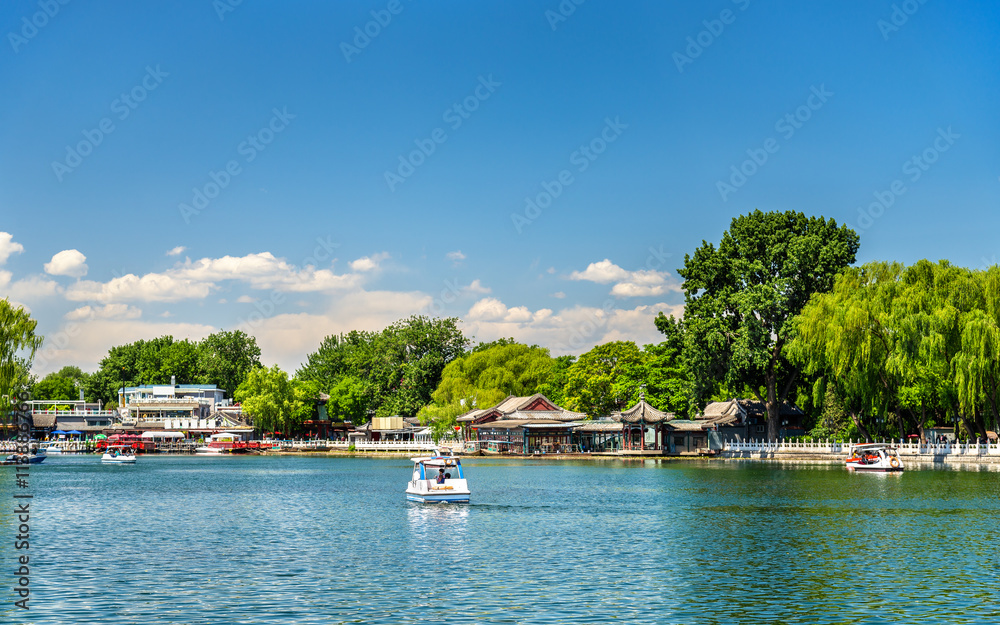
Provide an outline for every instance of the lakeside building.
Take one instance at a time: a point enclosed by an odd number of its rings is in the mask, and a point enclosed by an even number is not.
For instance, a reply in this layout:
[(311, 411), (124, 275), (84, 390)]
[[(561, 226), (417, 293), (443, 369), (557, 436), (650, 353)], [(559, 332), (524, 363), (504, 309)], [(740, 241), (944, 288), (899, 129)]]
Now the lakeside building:
[(503, 453), (541, 453), (569, 451), (573, 448), (573, 429), (587, 419), (587, 415), (567, 410), (555, 404), (540, 393), (527, 397), (509, 396), (494, 406), (484, 409), (470, 411), (456, 418), (466, 440), (476, 440), (481, 449)]
[[(738, 441), (751, 440), (758, 440), (767, 436), (767, 426), (766, 422), (767, 412), (765, 404), (761, 401), (742, 399), (733, 399), (723, 402), (714, 402), (707, 404), (699, 420), (711, 425), (718, 431), (722, 440), (730, 439)], [(786, 401), (781, 407), (779, 412), (781, 423), (779, 429), (779, 438), (785, 438), (806, 435), (803, 425), (804, 412)]]
[(228, 401), (224, 399), (225, 391), (212, 384), (170, 384), (168, 385), (143, 385), (124, 388), (124, 397), (119, 393), (120, 400), (119, 405), (124, 406), (123, 419), (135, 422), (161, 422), (166, 419), (207, 419), (221, 407), (228, 405)]

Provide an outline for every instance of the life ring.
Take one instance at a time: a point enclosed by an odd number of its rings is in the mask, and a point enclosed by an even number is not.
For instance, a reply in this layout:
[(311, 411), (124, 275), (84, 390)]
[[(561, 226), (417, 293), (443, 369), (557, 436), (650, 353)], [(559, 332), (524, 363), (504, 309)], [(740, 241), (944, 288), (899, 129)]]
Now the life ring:
[(890, 465), (894, 468), (898, 468), (900, 463), (898, 459), (894, 457), (893, 456), (890, 460)]

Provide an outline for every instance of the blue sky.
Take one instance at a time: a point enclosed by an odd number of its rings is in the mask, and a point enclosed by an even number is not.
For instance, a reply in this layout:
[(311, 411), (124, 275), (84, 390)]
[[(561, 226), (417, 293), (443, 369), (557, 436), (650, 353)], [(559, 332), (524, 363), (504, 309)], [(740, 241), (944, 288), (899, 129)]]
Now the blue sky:
[(997, 261), (1000, 188), (1000, 5), (990, 2), (766, 3), (750, 0), (692, 3), (560, 1), (499, 3), (423, 2), (211, 2), (110, 3), (6, 2), (0, 12), (0, 75), (6, 88), (0, 107), (0, 293), (29, 307), (48, 341), (35, 366), (40, 374), (70, 363), (92, 370), (111, 345), (165, 334), (196, 339), (219, 329), (241, 328), (257, 336), (265, 361), (292, 370), (331, 332), (378, 328), (414, 313), (459, 316), (469, 334), (484, 341), (506, 335), (547, 346), (555, 353), (578, 353), (607, 340), (657, 341), (652, 319), (659, 310), (680, 314), (683, 302), (676, 270), (702, 240), (717, 241), (733, 216), (756, 210), (799, 210), (848, 223), (862, 234), (859, 261), (939, 259), (976, 267)]

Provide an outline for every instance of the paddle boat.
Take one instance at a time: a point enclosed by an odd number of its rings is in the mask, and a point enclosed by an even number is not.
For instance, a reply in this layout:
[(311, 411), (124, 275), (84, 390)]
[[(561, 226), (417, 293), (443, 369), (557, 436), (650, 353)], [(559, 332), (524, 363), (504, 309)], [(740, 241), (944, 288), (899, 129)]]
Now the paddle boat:
[(109, 464), (136, 464), (136, 456), (134, 451), (130, 445), (110, 445), (101, 457), (101, 462)]
[(872, 443), (852, 446), (850, 454), (845, 461), (848, 470), (861, 471), (894, 472), (903, 470), (903, 465), (894, 446), (883, 443)]
[(410, 459), (414, 464), (411, 478), (406, 489), (407, 500), (428, 503), (469, 503), (470, 493), (459, 458), (440, 451), (432, 457), (416, 458)]

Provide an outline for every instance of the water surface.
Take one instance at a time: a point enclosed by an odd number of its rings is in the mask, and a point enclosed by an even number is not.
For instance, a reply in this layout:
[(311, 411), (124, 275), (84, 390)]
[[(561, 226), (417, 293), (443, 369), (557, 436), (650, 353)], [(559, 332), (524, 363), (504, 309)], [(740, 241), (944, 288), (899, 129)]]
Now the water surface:
[[(94, 456), (63, 456), (32, 468), (31, 611), (12, 610), (13, 594), (6, 590), (0, 621), (44, 624), (83, 623), (680, 623), (780, 622), (787, 623), (1000, 622), (997, 592), (1000, 473), (931, 469), (895, 475), (854, 475), (835, 465), (794, 466), (746, 462), (557, 462), (493, 459), (466, 459), (473, 504), (437, 506), (407, 502), (403, 491), (411, 469), (408, 460), (287, 457), (142, 457), (136, 466), (105, 466)], [(15, 583), (10, 503), (1, 507), (4, 589)], [(13, 473), (0, 474), (2, 500), (12, 502)]]

